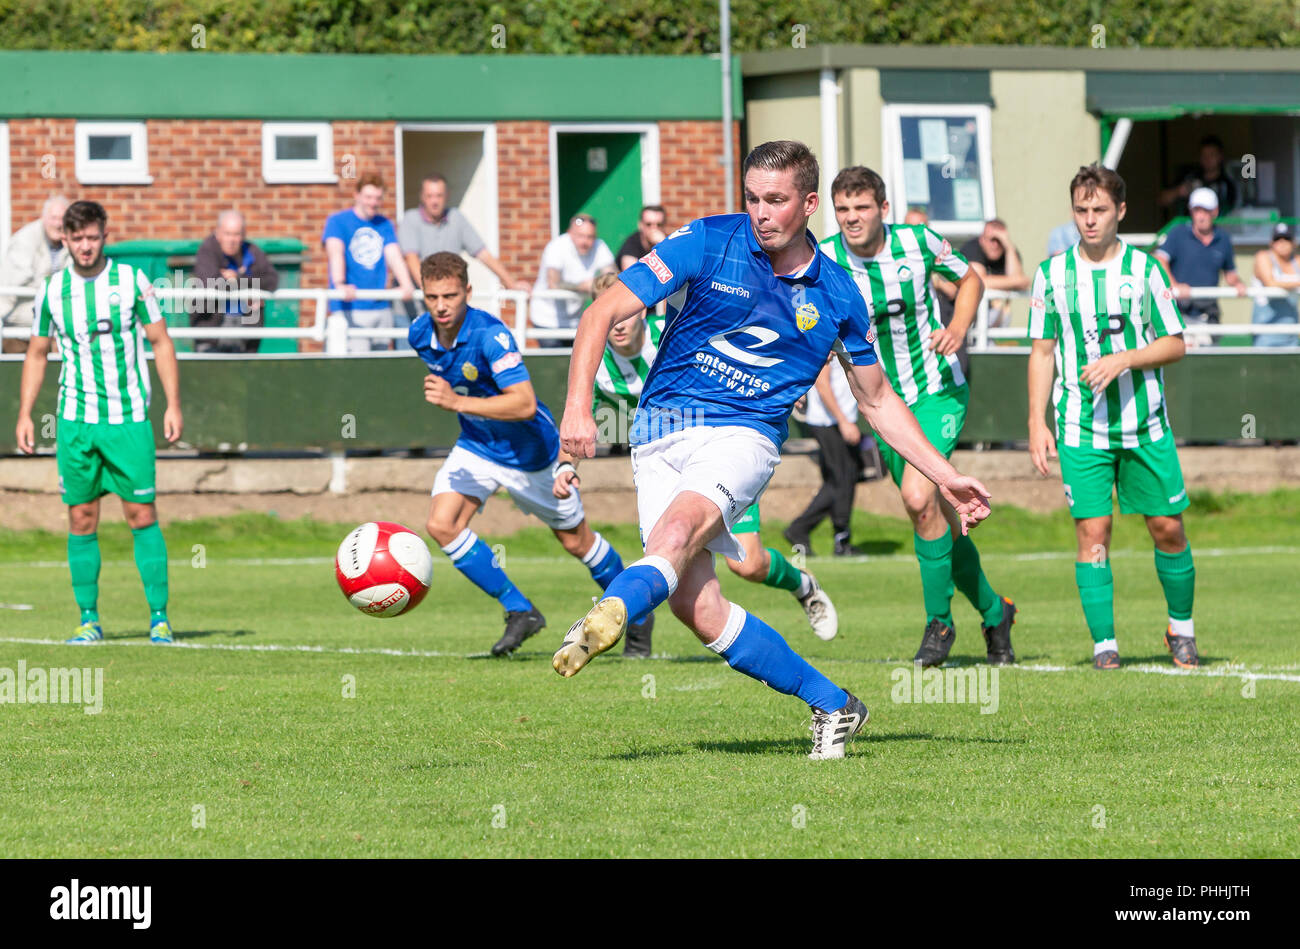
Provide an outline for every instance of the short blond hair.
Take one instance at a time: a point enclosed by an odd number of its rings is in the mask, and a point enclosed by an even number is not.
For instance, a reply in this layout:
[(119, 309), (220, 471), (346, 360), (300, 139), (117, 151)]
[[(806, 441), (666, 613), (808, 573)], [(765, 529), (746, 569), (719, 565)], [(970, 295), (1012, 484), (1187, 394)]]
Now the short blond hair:
[(617, 274), (606, 272), (597, 276), (593, 282), (593, 292), (594, 296), (598, 296), (620, 281)]

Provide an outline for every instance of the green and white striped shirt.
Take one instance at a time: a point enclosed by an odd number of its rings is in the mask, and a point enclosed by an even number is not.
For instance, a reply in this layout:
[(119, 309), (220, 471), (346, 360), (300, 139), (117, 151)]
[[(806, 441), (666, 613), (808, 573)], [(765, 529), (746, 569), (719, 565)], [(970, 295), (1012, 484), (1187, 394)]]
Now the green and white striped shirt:
[(149, 371), (144, 356), (142, 326), (164, 319), (145, 274), (132, 266), (108, 259), (99, 275), (89, 280), (79, 277), (70, 266), (49, 276), (41, 285), (35, 299), (35, 336), (57, 336), (62, 362), (59, 381), (58, 418), (71, 421), (114, 424), (147, 421), (151, 393)]
[(1140, 348), (1160, 337), (1183, 333), (1184, 323), (1164, 274), (1153, 257), (1122, 242), (1120, 254), (1103, 264), (1093, 264), (1081, 257), (1078, 245), (1043, 262), (1037, 269), (1031, 291), (1029, 337), (1057, 340), (1055, 356), (1057, 374), (1053, 393), (1058, 441), (1067, 446), (1106, 449), (1132, 448), (1159, 440), (1170, 428), (1166, 412), (1161, 369), (1125, 370), (1098, 394), (1080, 379), (1080, 370), (1105, 355)]
[(923, 394), (937, 394), (960, 388), (966, 381), (955, 354), (944, 358), (925, 345), (932, 333), (942, 328), (937, 297), (929, 279), (934, 272), (953, 282), (962, 279), (970, 265), (945, 239), (924, 225), (885, 225), (885, 243), (880, 253), (868, 259), (852, 254), (839, 233), (820, 242), (822, 249), (852, 275), (867, 303), (878, 340), (876, 344), (881, 365), (894, 389), (908, 405), (914, 405)]
[(665, 318), (651, 313), (648, 318), (643, 344), (639, 353), (631, 357), (619, 355), (608, 342), (595, 377), (595, 399), (605, 401), (616, 407), (621, 403), (630, 408), (637, 406), (646, 379), (657, 355), (658, 346), (662, 335)]

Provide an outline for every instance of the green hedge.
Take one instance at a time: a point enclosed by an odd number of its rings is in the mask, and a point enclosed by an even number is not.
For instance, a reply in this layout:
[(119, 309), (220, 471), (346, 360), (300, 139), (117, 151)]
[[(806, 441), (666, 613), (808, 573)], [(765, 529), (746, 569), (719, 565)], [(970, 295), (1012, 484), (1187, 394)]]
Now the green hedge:
[[(563, 0), (503, 3), (484, 0), (406, 0), (77, 0), (0, 0), (0, 48), (191, 51), (201, 28), (205, 49), (225, 51), (351, 53), (492, 53), (495, 24), (505, 26), (505, 52), (549, 54), (691, 54), (718, 50), (718, 5), (711, 0)], [(1034, 45), (1089, 46), (1097, 23), (1105, 26), (1108, 47), (1292, 47), (1300, 45), (1300, 4), (1279, 0), (1226, 3), (1221, 0), (1067, 0), (1058, 3), (1041, 0), (912, 0), (733, 0), (733, 47), (736, 52), (790, 48), (795, 24), (806, 25), (805, 44)]]

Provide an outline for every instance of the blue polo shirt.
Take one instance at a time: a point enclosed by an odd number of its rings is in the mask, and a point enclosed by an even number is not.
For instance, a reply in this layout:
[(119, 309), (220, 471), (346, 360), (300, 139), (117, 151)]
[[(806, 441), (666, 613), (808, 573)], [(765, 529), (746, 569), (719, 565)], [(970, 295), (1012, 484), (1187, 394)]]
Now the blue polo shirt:
[(806, 234), (813, 253), (811, 264), (799, 275), (775, 276), (770, 259), (757, 242), (746, 213), (699, 218), (673, 233), (619, 277), (648, 308), (667, 298), (668, 314), (655, 361), (646, 380), (629, 441), (641, 445), (688, 426), (745, 426), (761, 432), (779, 447), (786, 438), (791, 407), (813, 385), (832, 348), (841, 349), (854, 365), (871, 365), (877, 361), (867, 307), (852, 277), (820, 251), (811, 232)]
[[(443, 348), (438, 341), (432, 317), (426, 312), (413, 322), (408, 332), (408, 341), (431, 372), (444, 378), (457, 393), (477, 398), (497, 396), (507, 387), (531, 379), (513, 337), (503, 322), (485, 311), (469, 308), (450, 350)], [(502, 465), (531, 472), (549, 467), (557, 457), (559, 445), (558, 429), (548, 408), (539, 399), (535, 417), (525, 421), (500, 421), (467, 414), (458, 414), (461, 432), (457, 445), (479, 456)]]
[[(341, 239), (345, 249), (346, 282), (365, 290), (383, 290), (387, 284), (387, 267), (383, 252), (387, 245), (399, 243), (392, 224), (385, 216), (377, 215), (367, 220), (361, 218), (350, 208), (331, 215), (327, 220), (322, 233), (322, 245), (331, 237)], [(392, 306), (391, 300), (357, 300), (353, 301), (329, 300), (329, 312), (354, 310), (386, 309)], [(335, 288), (332, 276), (328, 286)]]
[(1195, 236), (1191, 223), (1184, 223), (1166, 232), (1155, 252), (1166, 257), (1173, 280), (1194, 287), (1218, 287), (1221, 272), (1233, 272), (1236, 268), (1232, 241), (1226, 232), (1218, 227), (1214, 227), (1212, 241), (1206, 246)]

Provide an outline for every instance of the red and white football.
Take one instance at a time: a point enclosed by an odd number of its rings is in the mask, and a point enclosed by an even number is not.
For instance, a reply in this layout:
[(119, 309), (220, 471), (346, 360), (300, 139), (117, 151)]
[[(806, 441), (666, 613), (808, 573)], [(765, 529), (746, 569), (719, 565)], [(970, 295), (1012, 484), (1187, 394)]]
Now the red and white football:
[(340, 588), (351, 604), (364, 614), (384, 618), (401, 615), (418, 605), (430, 589), (433, 561), (428, 547), (418, 535), (400, 524), (380, 521), (363, 524), (348, 534), (338, 549), (336, 560), (336, 578)]

